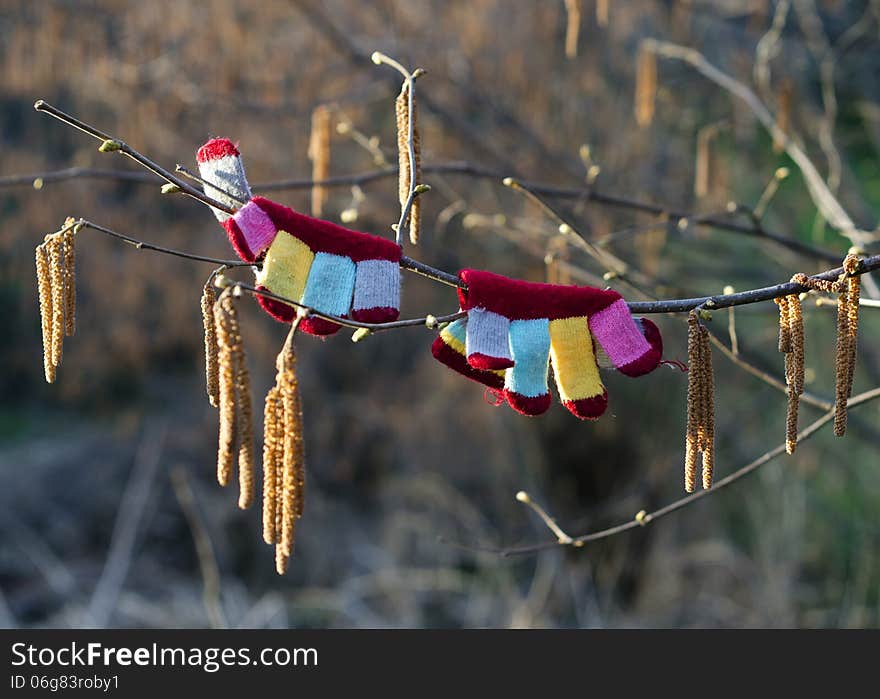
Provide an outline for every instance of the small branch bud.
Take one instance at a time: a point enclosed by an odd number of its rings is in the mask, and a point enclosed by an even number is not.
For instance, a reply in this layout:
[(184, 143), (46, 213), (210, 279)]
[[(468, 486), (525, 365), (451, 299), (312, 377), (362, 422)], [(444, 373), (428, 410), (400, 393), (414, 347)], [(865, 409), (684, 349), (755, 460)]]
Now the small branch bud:
[(98, 149), (100, 152), (104, 153), (117, 151), (121, 149), (122, 145), (120, 141), (113, 139), (107, 139), (102, 142)]
[(353, 333), (351, 338), (352, 342), (356, 343), (360, 342), (365, 339), (372, 334), (370, 328), (359, 328)]

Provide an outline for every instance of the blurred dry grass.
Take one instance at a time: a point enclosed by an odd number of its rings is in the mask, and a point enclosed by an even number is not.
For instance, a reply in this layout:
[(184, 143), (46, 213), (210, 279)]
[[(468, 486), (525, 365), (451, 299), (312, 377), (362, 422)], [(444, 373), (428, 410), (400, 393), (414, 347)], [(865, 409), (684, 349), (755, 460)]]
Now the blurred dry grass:
[[(79, 249), (79, 327), (54, 386), (42, 384), (32, 247), (70, 213), (167, 246), (223, 257), (231, 254), (213, 217), (193, 202), (130, 183), (74, 181), (0, 190), (0, 287), (4, 294), (0, 424), (0, 530), (0, 622), (7, 625), (201, 626), (220, 619), (236, 626), (876, 626), (880, 621), (878, 406), (865, 406), (843, 442), (824, 434), (734, 489), (640, 531), (579, 549), (514, 560), (466, 552), (436, 542), (439, 535), (471, 544), (533, 542), (549, 534), (512, 496), (526, 488), (572, 533), (598, 528), (679, 496), (686, 381), (666, 369), (637, 381), (609, 376), (610, 413), (596, 424), (580, 424), (558, 407), (537, 421), (486, 405), (480, 390), (432, 361), (424, 329), (384, 334), (352, 347), (346, 336), (302, 343), (300, 365), (307, 434), (308, 499), (289, 576), (274, 576), (271, 549), (260, 543), (258, 511), (243, 512), (212, 480), (217, 416), (202, 397), (199, 295), (207, 267), (130, 250), (85, 230)], [(420, 109), (424, 162), (464, 159), (542, 181), (574, 186), (586, 175), (577, 150), (586, 142), (601, 168), (597, 188), (706, 212), (721, 211), (728, 200), (754, 203), (778, 166), (787, 164), (747, 111), (682, 66), (661, 63), (657, 111), (652, 126), (638, 130), (633, 117), (633, 80), (638, 42), (648, 35), (694, 45), (741, 80), (750, 81), (755, 47), (774, 14), (766, 2), (617, 2), (601, 27), (585, 2), (577, 59), (566, 60), (564, 3), (387, 1), (365, 4), (334, 0), (321, 4), (356, 48), (382, 51), (430, 71), (418, 88), (444, 110)], [(65, 1), (33, 3), (22, 0), (0, 8), (2, 174), (32, 172), (68, 166), (134, 167), (96, 152), (94, 142), (31, 111), (38, 96), (76, 113), (166, 164), (192, 164), (194, 149), (212, 134), (239, 139), (251, 181), (310, 175), (307, 151), (311, 111), (319, 104), (335, 105), (394, 162), (393, 90), (379, 67), (351, 62), (345, 46), (328, 42), (294, 3)], [(817, 269), (812, 262), (736, 235), (659, 225), (643, 215), (578, 203), (560, 207), (591, 240), (612, 236), (611, 250), (657, 279), (660, 294), (675, 296), (749, 288)], [(556, 228), (538, 210), (495, 182), (430, 175), (419, 258), (449, 270), (470, 265), (541, 280)], [(844, 159), (841, 200), (856, 219), (872, 227), (880, 210), (880, 91), (874, 79), (880, 48), (871, 2), (818, 2), (824, 30), (835, 40), (863, 18), (865, 30), (835, 56), (839, 111), (835, 140)], [(786, 398), (716, 355), (719, 476), (782, 440)], [(774, 82), (791, 81), (792, 125), (813, 144), (821, 108), (816, 65), (796, 19), (791, 18), (773, 66)], [(767, 227), (844, 252), (845, 243), (821, 227), (798, 176), (791, 176), (769, 207)], [(217, 560), (222, 597), (205, 602), (192, 528), (172, 490), (170, 473), (185, 473)], [(253, 308), (242, 318), (257, 399), (268, 388), (284, 330)], [(811, 308), (806, 311), (809, 391), (833, 393), (833, 312)], [(748, 357), (779, 374), (773, 305), (738, 310), (739, 343)], [(381, 233), (398, 216), (395, 183), (385, 179), (368, 185), (355, 227)], [(408, 276), (403, 315), (455, 310), (449, 291)], [(880, 382), (877, 313), (865, 311), (857, 389)], [(332, 175), (369, 170), (375, 156), (345, 135), (333, 136)], [(692, 195), (698, 130), (718, 122), (705, 197)], [(684, 323), (660, 318), (670, 358), (684, 358)], [(331, 189), (324, 214), (333, 219), (352, 204), (351, 191)], [(276, 197), (307, 211), (308, 190)], [(601, 274), (588, 257), (572, 249), (571, 264)], [(823, 153), (810, 148), (824, 172)]]

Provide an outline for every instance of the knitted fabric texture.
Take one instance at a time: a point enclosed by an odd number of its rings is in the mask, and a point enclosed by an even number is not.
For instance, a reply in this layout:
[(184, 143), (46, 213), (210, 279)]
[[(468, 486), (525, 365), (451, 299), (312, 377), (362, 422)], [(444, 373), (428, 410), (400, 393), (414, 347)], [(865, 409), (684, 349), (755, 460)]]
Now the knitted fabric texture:
[[(197, 161), (201, 178), (206, 182), (205, 193), (212, 198), (232, 208), (238, 208), (241, 202), (249, 200), (252, 196), (238, 149), (229, 139), (211, 139), (197, 151)], [(211, 208), (220, 223), (229, 218), (229, 214), (218, 209)]]
[[(198, 151), (199, 166), (209, 194), (213, 183), (242, 199), (237, 201), (213, 192), (214, 197), (238, 209), (233, 216), (218, 216), (236, 253), (245, 262), (263, 262), (256, 279), (258, 289), (298, 302), (320, 313), (374, 323), (394, 321), (399, 317), (401, 246), (387, 239), (351, 230), (326, 221), (307, 216), (263, 197), (251, 197), (237, 149), (227, 139), (213, 139)], [(297, 313), (295, 306), (259, 295), (258, 302), (271, 315), (281, 322), (291, 322)], [(339, 324), (312, 314), (303, 320), (298, 329), (312, 335), (329, 335), (339, 331)]]
[(459, 292), (461, 308), (467, 312), (467, 318), (458, 320), (443, 329), (431, 348), (435, 358), (456, 371), (489, 387), (500, 390), (512, 408), (525, 415), (539, 415), (547, 410), (551, 402), (548, 380), (548, 364), (552, 365), (560, 399), (567, 409), (581, 419), (595, 419), (603, 414), (607, 405), (607, 395), (599, 374), (599, 358), (630, 377), (652, 372), (662, 358), (662, 340), (657, 326), (645, 319), (633, 319), (624, 301), (617, 292), (590, 287), (566, 286), (525, 282), (478, 270), (463, 270), (459, 275), (469, 288)]

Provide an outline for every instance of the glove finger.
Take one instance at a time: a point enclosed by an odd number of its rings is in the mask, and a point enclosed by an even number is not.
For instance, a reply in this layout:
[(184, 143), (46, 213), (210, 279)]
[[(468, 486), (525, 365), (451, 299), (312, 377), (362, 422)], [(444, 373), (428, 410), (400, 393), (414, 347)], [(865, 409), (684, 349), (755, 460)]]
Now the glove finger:
[(560, 400), (571, 413), (582, 419), (596, 419), (605, 412), (607, 405), (607, 393), (601, 381), (594, 352), (593, 341), (588, 329), (587, 317), (574, 317), (551, 321), (549, 325), (550, 339), (550, 356)]
[(466, 336), (466, 351), (468, 363), (474, 368), (484, 370), (499, 370), (508, 368), (514, 365), (511, 353), (509, 339), (510, 320), (499, 314), (479, 308), (474, 308), (469, 311)]
[(589, 328), (593, 336), (600, 344), (615, 367), (624, 374), (635, 377), (648, 373), (657, 367), (662, 357), (662, 348), (658, 353), (657, 346), (649, 342), (643, 333), (643, 326), (635, 321), (630, 313), (625, 301), (619, 299), (604, 309), (590, 316), (589, 321)]
[[(301, 241), (284, 231), (280, 231), (267, 252), (261, 270), (256, 274), (257, 287), (294, 301), (301, 301), (314, 257), (312, 251)], [(266, 297), (258, 296), (257, 300), (268, 313), (281, 322), (291, 322), (297, 313), (296, 307)]]
[(378, 323), (394, 321), (399, 317), (400, 295), (400, 271), (399, 264), (388, 260), (369, 259), (357, 262), (354, 293), (352, 308), (352, 316), (355, 320), (372, 323)]
[[(205, 194), (235, 210), (242, 206), (242, 202), (247, 202), (252, 196), (238, 149), (229, 139), (212, 139), (199, 148), (197, 155), (198, 168), (202, 179), (207, 183), (204, 188)], [(211, 208), (216, 217), (221, 223), (230, 218), (229, 214), (217, 209)]]
[(504, 394), (512, 408), (520, 413), (532, 416), (541, 414), (549, 408), (551, 401), (548, 384), (548, 364), (550, 349), (549, 321), (544, 319), (510, 321), (509, 340), (514, 366), (506, 370)]
[[(317, 311), (331, 315), (346, 317), (351, 307), (355, 285), (356, 265), (349, 257), (322, 252), (317, 252), (310, 269), (302, 299), (304, 305)], [(330, 335), (339, 330), (341, 326), (331, 321), (310, 315), (302, 321), (300, 328), (305, 332), (316, 335)]]

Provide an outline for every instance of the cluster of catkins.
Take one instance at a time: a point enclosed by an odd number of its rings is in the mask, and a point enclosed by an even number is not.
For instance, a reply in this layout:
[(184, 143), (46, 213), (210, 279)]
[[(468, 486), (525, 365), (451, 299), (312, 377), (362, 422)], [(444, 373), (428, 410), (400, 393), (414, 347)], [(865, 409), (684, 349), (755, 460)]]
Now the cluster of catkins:
[[(688, 320), (689, 377), (687, 399), (687, 422), (685, 456), (685, 491), (692, 492), (696, 489), (698, 455), (702, 452), (702, 480), (704, 489), (711, 488), (714, 462), (714, 384), (709, 333), (700, 321), (700, 312), (698, 308), (690, 313)], [(843, 262), (843, 272), (837, 280), (830, 281), (798, 273), (790, 281), (810, 290), (838, 294), (838, 301), (834, 435), (841, 436), (846, 432), (847, 406), (852, 390), (858, 330), (860, 289), (859, 256), (850, 253)], [(797, 446), (799, 401), (805, 386), (805, 338), (800, 294), (795, 293), (774, 299), (779, 308), (779, 329), (778, 350), (786, 356), (784, 370), (788, 401), (787, 406), (785, 447), (788, 454), (793, 454)]]
[[(204, 327), (207, 393), (211, 404), (219, 409), (219, 433), (217, 477), (220, 486), (228, 486), (237, 456), (240, 509), (248, 508), (254, 500), (254, 440), (250, 382), (236, 304), (238, 286), (227, 286), (217, 299), (213, 280), (204, 286), (201, 304)], [(279, 574), (285, 573), (294, 546), (296, 519), (302, 516), (304, 499), (304, 455), (302, 417), (293, 340), (298, 323), (297, 319), (277, 360), (276, 384), (267, 394), (264, 413), (263, 483), (263, 539), (276, 547), (276, 569)]]
[(75, 226), (73, 221), (67, 220), (62, 230), (53, 234), (46, 235), (43, 243), (36, 247), (35, 254), (42, 333), (45, 378), (48, 383), (53, 383), (62, 360), (64, 336), (74, 336), (76, 327), (75, 254)]
[[(793, 276), (791, 281), (808, 289), (838, 295), (837, 339), (835, 364), (836, 376), (835, 409), (833, 428), (835, 436), (843, 436), (846, 430), (847, 418), (847, 406), (852, 390), (858, 334), (860, 289), (861, 279), (858, 273), (860, 258), (854, 254), (848, 254), (844, 261), (842, 275), (835, 281), (823, 280), (800, 273)], [(804, 389), (804, 334), (800, 298), (796, 293), (776, 300), (779, 306), (779, 351), (785, 353), (785, 375), (788, 388), (789, 404), (786, 425), (786, 450), (790, 454), (795, 451), (797, 439), (798, 401)]]

